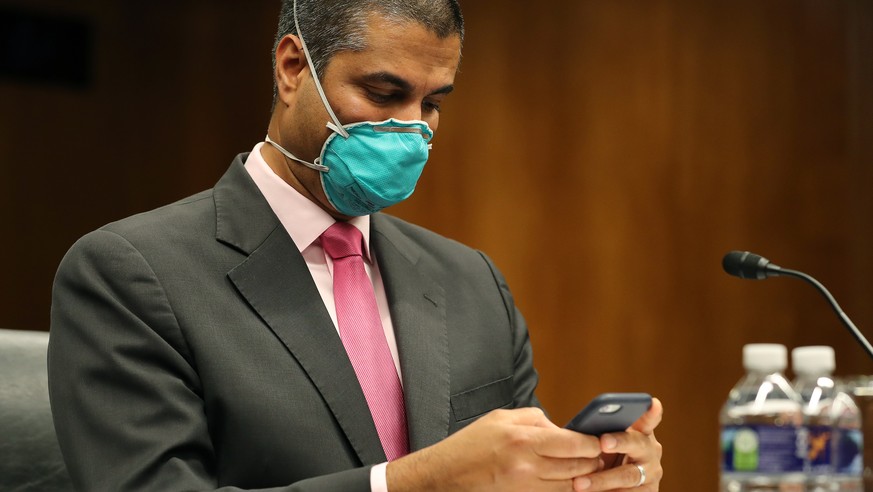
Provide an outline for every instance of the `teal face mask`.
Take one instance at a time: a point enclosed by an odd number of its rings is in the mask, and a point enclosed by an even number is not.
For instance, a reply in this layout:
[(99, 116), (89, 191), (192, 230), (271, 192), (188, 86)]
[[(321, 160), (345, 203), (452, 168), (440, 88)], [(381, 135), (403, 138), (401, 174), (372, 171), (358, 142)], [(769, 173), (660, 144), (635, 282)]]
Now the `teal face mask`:
[[(312, 163), (299, 159), (267, 136), (265, 140), (286, 156), (320, 172), (322, 186), (327, 197), (336, 210), (347, 216), (359, 216), (368, 215), (405, 200), (411, 195), (427, 161), (433, 132), (425, 121), (401, 121), (393, 118), (378, 122), (366, 121), (344, 125), (340, 123), (329, 104), (316, 74), (311, 70), (316, 88), (332, 120), (326, 124), (333, 132), (325, 141), (319, 157)], [(294, 10), (295, 22), (303, 50), (310, 67), (314, 67), (297, 21), (295, 0)]]
[(424, 121), (402, 121), (391, 118), (382, 122), (361, 122), (338, 127), (331, 123), (327, 124), (334, 132), (327, 139), (318, 158), (312, 163), (299, 159), (266, 136), (266, 141), (275, 147), (287, 157), (321, 172), (321, 184), (330, 202), (340, 213), (350, 216), (368, 215), (405, 200), (412, 194), (428, 158), (429, 142), (434, 134)]

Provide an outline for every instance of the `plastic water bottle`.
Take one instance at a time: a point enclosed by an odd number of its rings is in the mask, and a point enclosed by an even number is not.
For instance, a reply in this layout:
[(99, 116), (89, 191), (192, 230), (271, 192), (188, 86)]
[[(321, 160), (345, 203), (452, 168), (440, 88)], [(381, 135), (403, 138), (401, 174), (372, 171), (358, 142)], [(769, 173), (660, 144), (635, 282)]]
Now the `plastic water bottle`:
[(792, 352), (792, 367), (796, 376), (793, 387), (802, 400), (804, 424), (801, 432), (802, 440), (806, 442), (806, 450), (804, 460), (804, 469), (807, 479), (807, 491), (812, 492), (829, 492), (837, 490), (833, 477), (833, 440), (834, 424), (832, 412), (837, 387), (832, 376), (835, 366), (834, 349), (827, 346), (796, 347)]
[(721, 480), (720, 491), (725, 492), (748, 492), (757, 491), (802, 492), (804, 488), (803, 459), (806, 449), (801, 430), (803, 421), (800, 399), (782, 373), (787, 365), (787, 350), (785, 346), (776, 344), (748, 344), (743, 349), (743, 364), (747, 374), (732, 388), (720, 414), (721, 432)]
[[(833, 465), (833, 481), (836, 486), (835, 490), (843, 492), (859, 492), (863, 490), (863, 437), (861, 425), (861, 414), (854, 396), (856, 383), (850, 381), (838, 385), (831, 411), (834, 428), (832, 453)], [(860, 388), (856, 391), (868, 390), (870, 388)]]

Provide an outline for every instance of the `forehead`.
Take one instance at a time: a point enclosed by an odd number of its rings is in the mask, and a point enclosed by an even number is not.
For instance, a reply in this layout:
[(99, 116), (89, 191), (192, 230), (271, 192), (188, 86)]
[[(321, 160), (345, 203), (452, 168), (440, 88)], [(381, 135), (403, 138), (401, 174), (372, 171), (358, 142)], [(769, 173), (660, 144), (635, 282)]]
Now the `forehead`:
[(451, 84), (457, 71), (460, 60), (461, 41), (457, 34), (442, 38), (418, 22), (406, 20), (398, 20), (373, 13), (368, 16), (364, 35), (366, 47), (360, 51), (345, 51), (335, 54), (328, 65), (326, 75), (363, 75), (370, 73), (389, 73), (404, 79), (415, 85), (442, 85)]

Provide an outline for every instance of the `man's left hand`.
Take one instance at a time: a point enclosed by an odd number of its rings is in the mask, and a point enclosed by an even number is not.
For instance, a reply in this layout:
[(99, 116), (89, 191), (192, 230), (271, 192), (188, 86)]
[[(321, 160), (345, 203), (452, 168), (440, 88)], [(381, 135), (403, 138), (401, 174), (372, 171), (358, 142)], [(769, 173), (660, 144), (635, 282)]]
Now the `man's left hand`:
[(662, 419), (663, 408), (659, 400), (654, 398), (650, 409), (625, 432), (605, 434), (599, 439), (603, 453), (604, 469), (583, 477), (577, 477), (574, 481), (574, 490), (578, 492), (594, 492), (613, 491), (630, 489), (642, 492), (657, 492), (663, 473), (661, 465), (662, 447), (653, 434)]

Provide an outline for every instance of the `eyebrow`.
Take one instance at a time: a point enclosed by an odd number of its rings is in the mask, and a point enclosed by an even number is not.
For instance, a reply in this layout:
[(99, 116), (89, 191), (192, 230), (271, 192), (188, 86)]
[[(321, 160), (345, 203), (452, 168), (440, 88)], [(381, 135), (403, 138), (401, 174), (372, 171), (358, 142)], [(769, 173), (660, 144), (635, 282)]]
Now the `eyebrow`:
[[(368, 74), (362, 77), (362, 81), (370, 83), (386, 83), (392, 85), (405, 92), (411, 92), (413, 88), (412, 84), (400, 77), (391, 73), (382, 71)], [(450, 94), (454, 89), (454, 85), (449, 84), (430, 93), (429, 95)]]

